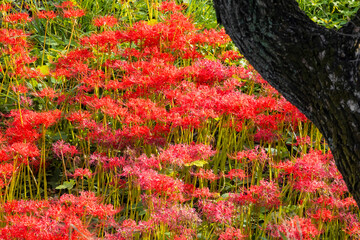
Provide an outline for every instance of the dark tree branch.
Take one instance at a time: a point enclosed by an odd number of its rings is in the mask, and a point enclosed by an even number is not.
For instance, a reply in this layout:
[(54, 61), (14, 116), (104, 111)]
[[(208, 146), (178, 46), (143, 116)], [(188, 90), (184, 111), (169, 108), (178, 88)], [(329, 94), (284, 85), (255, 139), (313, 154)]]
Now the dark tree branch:
[(348, 24), (338, 31), (319, 26), (310, 19), (299, 7), (295, 0), (213, 0), (219, 22), (223, 24), (227, 32), (241, 52), (260, 74), (288, 100), (302, 111), (319, 129), (326, 139), (331, 149), (338, 167), (350, 191), (359, 205), (360, 201), (360, 78), (359, 74), (360, 58), (359, 32), (360, 26), (360, 10)]

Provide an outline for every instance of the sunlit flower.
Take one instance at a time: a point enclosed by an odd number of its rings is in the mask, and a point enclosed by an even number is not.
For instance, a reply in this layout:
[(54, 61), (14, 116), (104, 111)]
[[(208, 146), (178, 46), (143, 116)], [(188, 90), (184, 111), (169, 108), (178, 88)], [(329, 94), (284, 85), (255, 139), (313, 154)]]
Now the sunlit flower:
[(58, 15), (53, 11), (40, 11), (37, 13), (37, 17), (40, 19), (53, 19)]
[(95, 26), (99, 27), (103, 26), (112, 27), (117, 24), (118, 21), (115, 17), (111, 16), (101, 16), (103, 17), (98, 17), (93, 20), (94, 27)]

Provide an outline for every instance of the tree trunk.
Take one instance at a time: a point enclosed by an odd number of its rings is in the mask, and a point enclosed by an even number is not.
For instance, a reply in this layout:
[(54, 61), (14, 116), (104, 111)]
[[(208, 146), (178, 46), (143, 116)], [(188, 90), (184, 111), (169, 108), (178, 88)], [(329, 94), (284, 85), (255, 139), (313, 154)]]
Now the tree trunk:
[(360, 207), (360, 65), (360, 9), (352, 20), (339, 30), (327, 29), (314, 23), (299, 7), (295, 0), (213, 0), (219, 22), (225, 27), (226, 31), (244, 56), (262, 76), (267, 81), (312, 121), (319, 129), (327, 141), (333, 154), (336, 164), (356, 202)]

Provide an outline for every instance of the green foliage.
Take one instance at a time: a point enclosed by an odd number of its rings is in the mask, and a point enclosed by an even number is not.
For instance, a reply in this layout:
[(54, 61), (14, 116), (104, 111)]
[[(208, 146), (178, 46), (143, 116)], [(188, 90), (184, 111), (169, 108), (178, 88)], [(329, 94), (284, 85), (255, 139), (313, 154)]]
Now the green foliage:
[(360, 7), (360, 1), (356, 0), (297, 0), (301, 9), (305, 11), (308, 16), (315, 22), (328, 28), (334, 28), (338, 29), (339, 28), (348, 22), (351, 18), (357, 12)]

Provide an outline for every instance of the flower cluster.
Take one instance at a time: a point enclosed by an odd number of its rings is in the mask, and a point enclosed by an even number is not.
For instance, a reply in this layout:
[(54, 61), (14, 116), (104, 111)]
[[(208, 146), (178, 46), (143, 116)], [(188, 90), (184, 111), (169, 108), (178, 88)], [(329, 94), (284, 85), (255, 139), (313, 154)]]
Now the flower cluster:
[(196, 7), (192, 3), (180, 5), (173, 1), (114, 1), (110, 12), (104, 12), (95, 17), (98, 1), (74, 1), (63, 1), (60, 5), (47, 4), (35, 10), (32, 5), (18, 11), (15, 3), (0, 3), (0, 124), (0, 181), (0, 239), (203, 239), (207, 238), (222, 239), (310, 239), (315, 238), (346, 239), (360, 238), (360, 224), (357, 207), (336, 167), (330, 151), (317, 129), (293, 106), (268, 85), (237, 51), (223, 29), (204, 29), (190, 14)]

